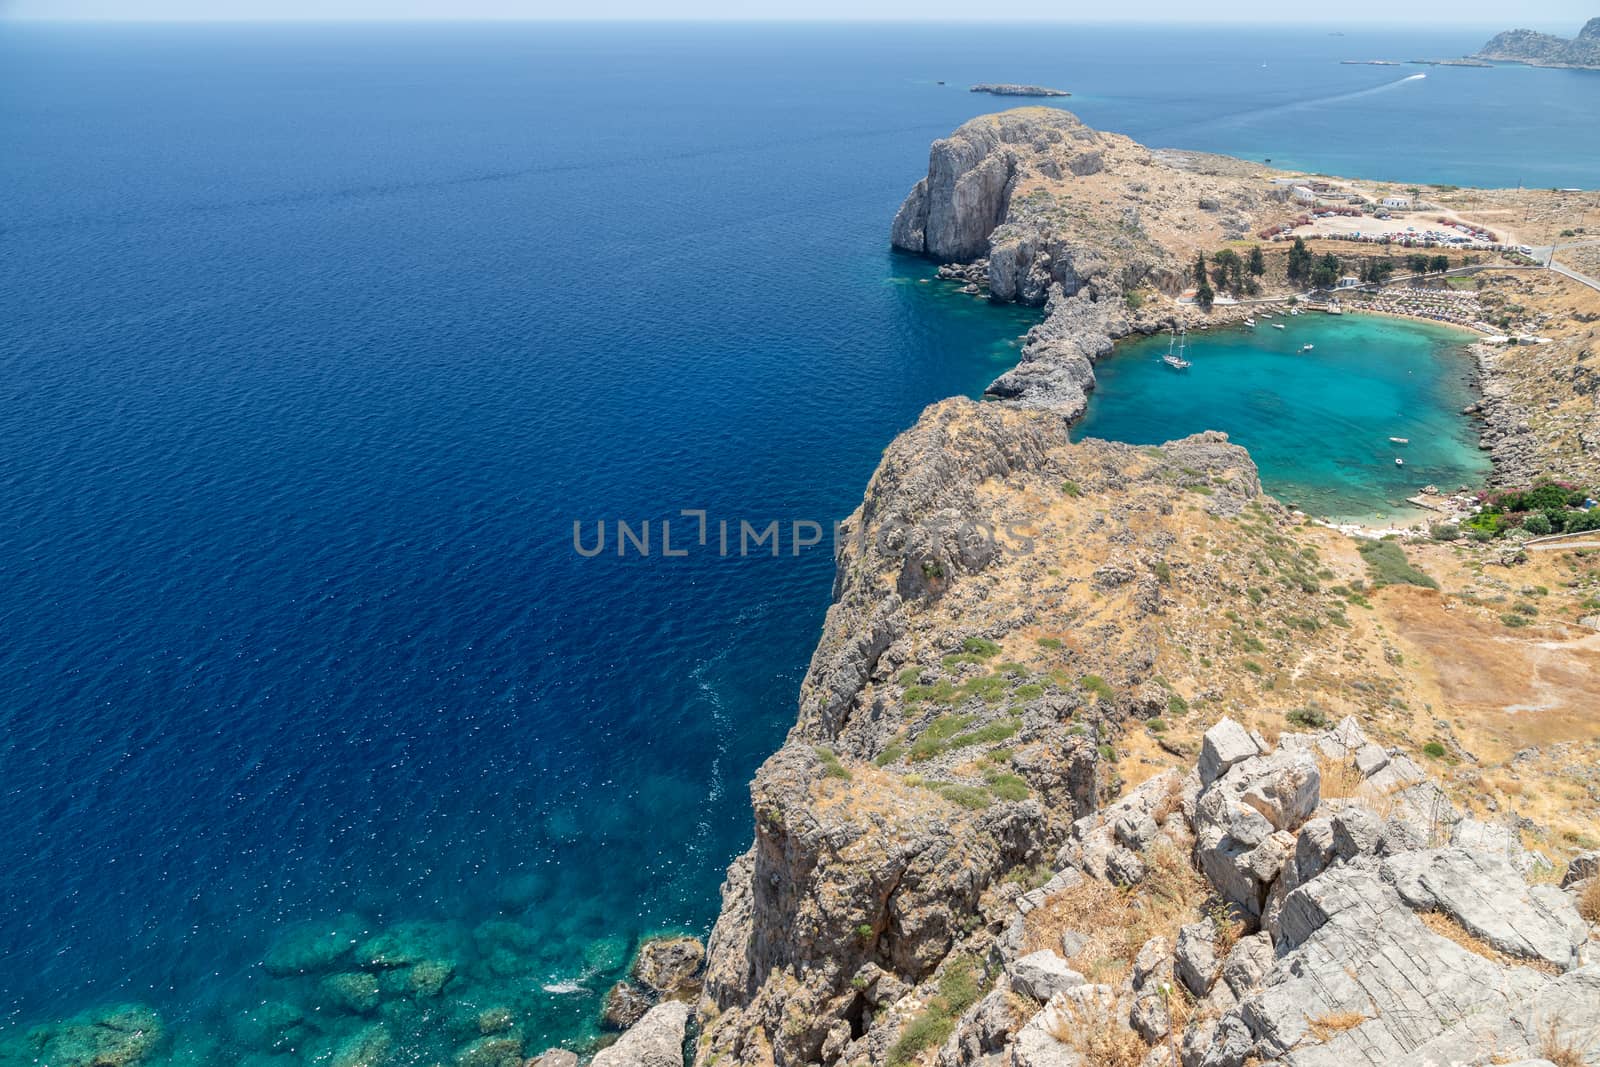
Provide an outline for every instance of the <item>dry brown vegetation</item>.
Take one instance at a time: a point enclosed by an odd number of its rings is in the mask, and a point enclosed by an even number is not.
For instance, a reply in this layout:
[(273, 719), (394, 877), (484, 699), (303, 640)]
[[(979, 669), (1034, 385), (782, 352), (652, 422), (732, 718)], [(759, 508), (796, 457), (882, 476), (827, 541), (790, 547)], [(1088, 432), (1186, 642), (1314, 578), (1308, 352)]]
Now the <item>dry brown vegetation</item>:
[(1556, 1067), (1585, 1067), (1589, 1062), (1586, 1050), (1571, 1039), (1562, 1037), (1555, 1021), (1551, 1020), (1546, 1023), (1540, 1036), (1540, 1055)]
[(1515, 958), (1501, 952), (1468, 930), (1446, 913), (1429, 911), (1419, 913), (1419, 918), (1428, 929), (1470, 951), (1503, 967), (1526, 966), (1553, 976), (1561, 973), (1560, 969), (1546, 961)]
[(1578, 910), (1580, 914), (1587, 922), (1600, 924), (1600, 875), (1589, 879), (1579, 897), (1578, 904)]
[(1308, 1029), (1317, 1040), (1325, 1043), (1336, 1034), (1356, 1027), (1367, 1021), (1367, 1016), (1360, 1012), (1352, 1011), (1344, 1011), (1308, 1018)]
[(1025, 951), (1059, 950), (1062, 933), (1072, 929), (1089, 937), (1086, 947), (1068, 962), (1095, 982), (1114, 984), (1126, 976), (1143, 943), (1156, 936), (1175, 938), (1178, 927), (1197, 919), (1210, 892), (1207, 883), (1178, 849), (1160, 844), (1146, 853), (1147, 877), (1136, 889), (1115, 886), (1089, 878), (1030, 913), (1025, 922)]
[(1052, 1012), (1047, 1029), (1052, 1036), (1082, 1056), (1086, 1067), (1140, 1067), (1151, 1047), (1111, 1012), (1087, 1010), (1072, 1004), (1064, 1013)]
[(1363, 779), (1352, 759), (1335, 759), (1324, 753), (1319, 752), (1317, 759), (1321, 784), (1321, 797), (1325, 800), (1354, 797)]

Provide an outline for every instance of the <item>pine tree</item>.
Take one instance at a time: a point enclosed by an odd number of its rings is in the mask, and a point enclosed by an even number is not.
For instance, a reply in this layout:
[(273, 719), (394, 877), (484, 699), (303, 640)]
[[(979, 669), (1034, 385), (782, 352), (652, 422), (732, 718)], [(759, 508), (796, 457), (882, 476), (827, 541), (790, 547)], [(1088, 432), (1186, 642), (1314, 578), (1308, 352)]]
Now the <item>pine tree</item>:
[(1252, 247), (1249, 257), (1248, 266), (1249, 273), (1253, 276), (1260, 277), (1264, 274), (1266, 269), (1261, 249), (1258, 245)]
[(1198, 254), (1194, 270), (1194, 275), (1197, 286), (1204, 288), (1208, 288), (1208, 280), (1206, 258), (1203, 252)]

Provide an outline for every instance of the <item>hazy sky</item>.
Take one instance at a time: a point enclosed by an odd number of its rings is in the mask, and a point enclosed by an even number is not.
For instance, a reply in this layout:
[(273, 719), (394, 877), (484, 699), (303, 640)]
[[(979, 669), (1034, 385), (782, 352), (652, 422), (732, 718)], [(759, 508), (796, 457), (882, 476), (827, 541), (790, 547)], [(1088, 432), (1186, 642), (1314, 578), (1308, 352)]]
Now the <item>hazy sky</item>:
[(961, 0), (667, 0), (0, 0), (0, 13), (21, 18), (104, 19), (410, 19), (418, 18), (645, 19), (765, 18), (802, 19), (1034, 19), (1090, 21), (1113, 17), (1120, 21), (1288, 22), (1413, 25), (1430, 23), (1444, 27), (1531, 27), (1571, 35), (1589, 16), (1600, 13), (1600, 0), (1531, 0), (1513, 5), (1491, 4), (1485, 0), (1343, 0), (1330, 4), (1294, 4), (1278, 0), (1231, 0), (1221, 4), (1192, 0), (1133, 0), (1125, 4), (1107, 5), (1059, 0), (1009, 0), (997, 6)]

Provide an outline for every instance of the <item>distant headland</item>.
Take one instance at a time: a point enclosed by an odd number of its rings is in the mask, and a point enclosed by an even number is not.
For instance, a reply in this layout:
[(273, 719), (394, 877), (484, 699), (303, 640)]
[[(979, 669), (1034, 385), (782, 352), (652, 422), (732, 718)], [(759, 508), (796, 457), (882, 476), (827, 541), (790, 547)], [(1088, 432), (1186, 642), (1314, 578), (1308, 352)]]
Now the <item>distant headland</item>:
[(1569, 39), (1525, 29), (1515, 29), (1498, 34), (1487, 42), (1473, 58), (1515, 62), (1537, 66), (1600, 69), (1600, 16), (1589, 20), (1574, 39)]
[(971, 86), (970, 91), (976, 93), (985, 93), (998, 96), (1033, 97), (1067, 97), (1071, 95), (1068, 91), (1045, 87), (1029, 85), (981, 83)]

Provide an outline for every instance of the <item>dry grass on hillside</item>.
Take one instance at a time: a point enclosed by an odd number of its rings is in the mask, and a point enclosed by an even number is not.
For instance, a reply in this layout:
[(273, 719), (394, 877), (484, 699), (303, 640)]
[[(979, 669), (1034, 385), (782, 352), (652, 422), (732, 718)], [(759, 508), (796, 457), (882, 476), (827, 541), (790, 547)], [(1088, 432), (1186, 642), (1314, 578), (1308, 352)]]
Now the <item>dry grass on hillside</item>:
[(1127, 975), (1141, 947), (1153, 936), (1175, 938), (1178, 927), (1198, 919), (1209, 896), (1209, 886), (1181, 852), (1169, 846), (1155, 846), (1146, 853), (1147, 874), (1144, 881), (1134, 888), (1117, 887), (1089, 878), (1030, 913), (1025, 922), (1025, 951), (1060, 950), (1062, 934), (1072, 929), (1088, 937), (1087, 946), (1068, 963), (1096, 983), (1117, 984)]
[(1529, 960), (1512, 957), (1498, 950), (1465, 928), (1450, 916), (1442, 912), (1419, 912), (1419, 917), (1429, 930), (1480, 956), (1493, 962), (1502, 967), (1527, 966), (1553, 976), (1561, 974), (1560, 968), (1541, 960)]

